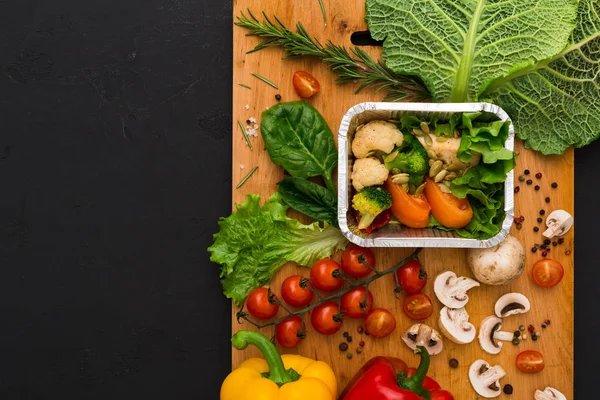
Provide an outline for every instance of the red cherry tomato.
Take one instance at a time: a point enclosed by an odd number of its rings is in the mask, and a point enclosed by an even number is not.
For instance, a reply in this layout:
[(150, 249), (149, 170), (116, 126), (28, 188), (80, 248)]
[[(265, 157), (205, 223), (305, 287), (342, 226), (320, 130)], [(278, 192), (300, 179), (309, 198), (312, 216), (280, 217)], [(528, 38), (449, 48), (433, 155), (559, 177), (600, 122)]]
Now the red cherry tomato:
[(302, 98), (309, 98), (316, 94), (320, 89), (320, 85), (316, 78), (309, 73), (304, 71), (298, 71), (294, 73), (292, 82), (295, 90), (298, 95)]
[(315, 330), (322, 334), (329, 335), (336, 333), (340, 329), (342, 324), (341, 319), (337, 321), (339, 312), (339, 308), (336, 302), (331, 301), (320, 305), (313, 309), (311, 315), (311, 323)]
[(381, 308), (376, 308), (371, 311), (367, 316), (365, 320), (365, 331), (371, 336), (375, 338), (383, 338), (391, 334), (394, 330), (396, 326), (396, 321), (394, 317), (388, 310)]
[(302, 319), (298, 316), (293, 316), (286, 319), (277, 325), (276, 331), (275, 338), (278, 343), (284, 347), (289, 348), (293, 348), (297, 346), (305, 336), (302, 330)]
[(558, 284), (562, 279), (564, 275), (564, 268), (558, 261), (548, 258), (538, 260), (533, 266), (532, 271), (532, 276), (535, 283), (539, 286), (545, 288), (549, 288)]
[(302, 287), (300, 282), (304, 282), (302, 277), (298, 275), (292, 275), (285, 279), (282, 284), (281, 291), (282, 298), (289, 304), (296, 307), (303, 307), (309, 304), (312, 299), (314, 294), (312, 290), (308, 287)]
[[(343, 295), (341, 298), (341, 310), (344, 315), (353, 318), (365, 318), (371, 310), (373, 305), (373, 297), (370, 290), (366, 290), (364, 286), (359, 286)], [(362, 309), (360, 304), (364, 302), (364, 306)]]
[[(259, 319), (269, 319), (275, 316), (279, 308), (279, 305), (269, 302), (269, 289), (260, 286), (252, 291), (246, 300), (246, 306), (250, 314)], [(273, 299), (277, 300), (277, 296), (271, 293)]]
[(366, 263), (374, 268), (375, 266), (375, 257), (372, 251), (368, 248), (361, 247), (351, 243), (343, 252), (341, 262), (341, 267), (346, 274), (353, 277), (365, 277), (371, 273), (371, 268), (361, 262), (361, 256), (363, 256)]
[(407, 296), (403, 305), (403, 310), (408, 317), (415, 320), (423, 320), (432, 315), (433, 309), (432, 303), (428, 296), (422, 293), (418, 293)]
[(542, 354), (536, 351), (532, 350), (527, 350), (522, 352), (517, 355), (516, 362), (517, 368), (521, 371), (525, 373), (537, 373), (543, 370), (545, 365), (544, 360)]
[(332, 273), (336, 270), (341, 270), (340, 264), (330, 259), (320, 259), (312, 266), (310, 274), (311, 282), (313, 287), (323, 291), (329, 292), (337, 290), (341, 288), (343, 284), (343, 279), (334, 277)]
[(398, 269), (396, 272), (401, 288), (408, 294), (412, 294), (420, 292), (425, 286), (427, 282), (427, 276), (419, 261), (413, 259)]

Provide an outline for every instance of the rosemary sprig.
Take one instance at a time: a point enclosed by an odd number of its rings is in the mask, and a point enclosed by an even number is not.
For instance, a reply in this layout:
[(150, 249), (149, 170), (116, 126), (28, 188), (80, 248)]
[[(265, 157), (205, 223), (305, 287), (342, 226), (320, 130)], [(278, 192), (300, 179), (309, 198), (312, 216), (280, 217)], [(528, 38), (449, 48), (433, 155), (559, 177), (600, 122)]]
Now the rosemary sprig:
[(248, 85), (242, 83), (238, 83), (239, 86), (249, 89), (250, 89), (252, 88)]
[(257, 165), (251, 169), (238, 184), (236, 187), (236, 188), (240, 188), (252, 175), (258, 169), (258, 165)]
[(241, 130), (245, 140), (247, 144), (252, 151), (253, 148), (251, 142), (247, 133), (244, 127), (240, 121), (238, 119), (238, 124)]
[(278, 89), (278, 86), (274, 83), (272, 82), (268, 79), (255, 73), (251, 73), (253, 76), (266, 83), (276, 89)]
[(322, 14), (325, 27), (326, 25), (327, 27), (327, 23), (326, 12), (323, 0), (319, 0), (319, 4), (321, 9)]
[(419, 77), (408, 75), (399, 75), (390, 70), (381, 60), (375, 61), (363, 50), (359, 48), (352, 48), (350, 52), (344, 47), (336, 45), (329, 41), (324, 45), (311, 37), (300, 22), (296, 26), (296, 32), (290, 30), (274, 15), (275, 24), (263, 12), (264, 22), (259, 21), (248, 9), (249, 18), (242, 12), (235, 24), (249, 30), (248, 36), (258, 36), (265, 39), (248, 53), (258, 51), (267, 47), (282, 47), (287, 54), (284, 59), (303, 56), (313, 56), (321, 58), (338, 76), (336, 82), (340, 84), (351, 83), (360, 83), (355, 94), (367, 87), (375, 88), (375, 94), (382, 90), (386, 92), (385, 101), (399, 101), (403, 100), (420, 101), (430, 100), (431, 96), (427, 88)]

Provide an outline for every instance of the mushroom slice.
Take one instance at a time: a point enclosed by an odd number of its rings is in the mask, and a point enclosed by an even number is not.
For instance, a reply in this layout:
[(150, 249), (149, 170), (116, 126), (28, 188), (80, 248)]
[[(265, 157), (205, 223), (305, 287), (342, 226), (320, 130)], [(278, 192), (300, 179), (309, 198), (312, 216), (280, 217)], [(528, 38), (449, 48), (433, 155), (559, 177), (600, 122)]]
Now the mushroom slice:
[(455, 273), (451, 271), (446, 271), (441, 273), (435, 278), (434, 287), (434, 291), (437, 297), (442, 304), (450, 308), (461, 308), (465, 306), (469, 299), (467, 292), (471, 288), (480, 286), (480, 283), (472, 279), (465, 277), (457, 277)]
[(490, 354), (497, 354), (502, 350), (503, 343), (496, 341), (512, 341), (514, 336), (513, 333), (501, 331), (502, 325), (502, 319), (495, 316), (489, 316), (483, 320), (480, 326), (478, 338), (481, 348), (486, 352)]
[(412, 326), (405, 331), (402, 336), (403, 341), (412, 349), (415, 350), (417, 346), (424, 346), (430, 355), (434, 355), (438, 354), (442, 351), (443, 347), (442, 337), (436, 330), (425, 324), (418, 323)]
[(464, 307), (456, 309), (445, 307), (440, 310), (439, 325), (442, 334), (453, 342), (459, 344), (464, 344), (472, 342), (476, 335), (476, 329), (474, 325), (468, 321), (469, 315)]
[(562, 393), (555, 389), (550, 387), (545, 387), (544, 391), (536, 390), (534, 397), (535, 400), (567, 400), (566, 397)]
[(547, 238), (552, 238), (555, 236), (561, 236), (565, 234), (569, 231), (573, 224), (573, 216), (564, 210), (555, 210), (548, 215), (546, 222), (547, 229), (543, 232), (543, 236)]
[(495, 314), (500, 318), (506, 317), (510, 315), (526, 313), (530, 310), (530, 303), (528, 299), (523, 294), (514, 292), (513, 293), (509, 293), (502, 296), (498, 299), (495, 305)]
[(469, 371), (469, 379), (475, 391), (481, 396), (485, 398), (494, 398), (500, 395), (502, 391), (501, 388), (500, 379), (506, 375), (505, 371), (499, 364), (491, 367), (489, 363), (482, 359), (479, 359), (471, 364)]

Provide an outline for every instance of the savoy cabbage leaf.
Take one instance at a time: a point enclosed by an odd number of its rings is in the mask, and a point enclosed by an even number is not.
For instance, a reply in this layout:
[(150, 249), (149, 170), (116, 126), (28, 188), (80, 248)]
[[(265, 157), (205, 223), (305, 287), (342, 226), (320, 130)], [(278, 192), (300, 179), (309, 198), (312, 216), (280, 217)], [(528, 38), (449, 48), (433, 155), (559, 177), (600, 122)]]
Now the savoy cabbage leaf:
[(398, 74), (419, 75), (431, 91), (434, 101), (445, 101), (462, 102), (476, 100), (492, 81), (505, 77), (513, 72), (554, 56), (564, 49), (574, 26), (578, 0), (366, 0), (366, 17), (372, 37), (377, 40), (383, 40), (383, 58), (389, 68)]
[(493, 83), (482, 97), (487, 97), (507, 111), (512, 119), (519, 137), (524, 140), (527, 146), (546, 154), (561, 154), (568, 146), (580, 147), (585, 146), (600, 136), (600, 3), (596, 0), (581, 0), (579, 7), (576, 27), (565, 49), (555, 56)]

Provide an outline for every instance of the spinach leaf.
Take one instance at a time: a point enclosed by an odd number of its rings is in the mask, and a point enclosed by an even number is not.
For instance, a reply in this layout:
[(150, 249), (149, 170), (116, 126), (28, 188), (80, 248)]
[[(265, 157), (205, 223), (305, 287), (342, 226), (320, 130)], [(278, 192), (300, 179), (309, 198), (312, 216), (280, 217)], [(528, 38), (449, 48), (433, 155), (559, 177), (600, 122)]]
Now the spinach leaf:
[(337, 209), (337, 198), (333, 193), (321, 185), (305, 179), (294, 177), (285, 177), (278, 185), (278, 191), (283, 201), (292, 208), (319, 221), (324, 221), (338, 228)]
[(337, 163), (337, 150), (334, 143), (332, 132), (323, 118), (317, 110), (305, 102), (297, 101), (280, 103), (263, 112), (260, 128), (269, 156), (274, 163), (281, 166), (293, 177), (304, 178), (322, 176), (328, 188), (332, 193), (336, 193), (331, 174)]

